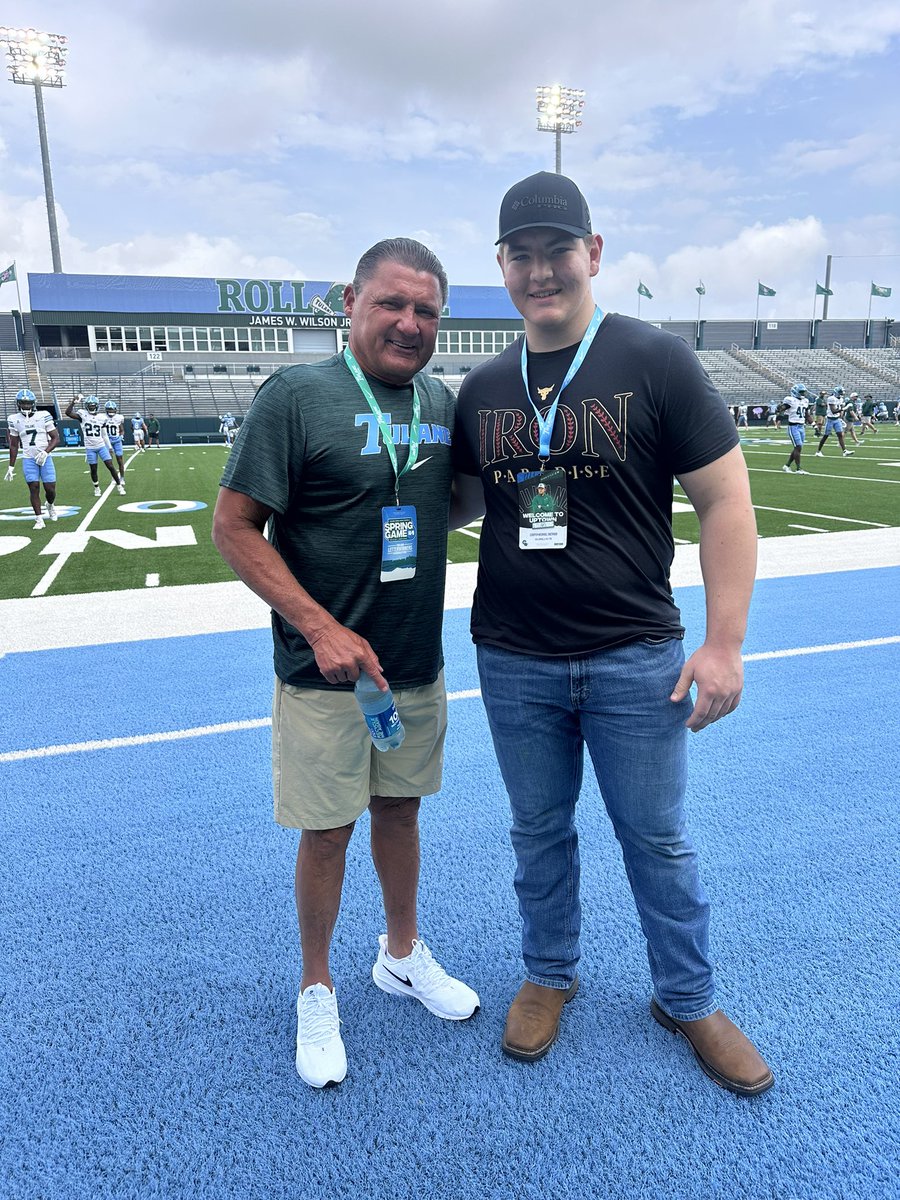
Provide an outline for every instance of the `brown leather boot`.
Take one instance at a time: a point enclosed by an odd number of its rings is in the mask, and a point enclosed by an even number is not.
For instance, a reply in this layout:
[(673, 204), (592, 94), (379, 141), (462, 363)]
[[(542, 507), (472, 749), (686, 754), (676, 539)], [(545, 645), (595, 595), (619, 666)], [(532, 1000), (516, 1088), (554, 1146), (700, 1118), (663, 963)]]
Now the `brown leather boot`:
[(577, 976), (566, 990), (537, 985), (529, 981), (523, 983), (510, 1007), (501, 1045), (504, 1053), (519, 1060), (535, 1061), (546, 1055), (558, 1036), (562, 1008), (578, 991)]
[(736, 1094), (746, 1096), (760, 1095), (774, 1085), (774, 1075), (753, 1044), (721, 1009), (705, 1018), (695, 1021), (679, 1022), (663, 1011), (654, 998), (651, 1002), (651, 1014), (657, 1022), (672, 1033), (681, 1035), (688, 1041), (703, 1071), (718, 1085)]

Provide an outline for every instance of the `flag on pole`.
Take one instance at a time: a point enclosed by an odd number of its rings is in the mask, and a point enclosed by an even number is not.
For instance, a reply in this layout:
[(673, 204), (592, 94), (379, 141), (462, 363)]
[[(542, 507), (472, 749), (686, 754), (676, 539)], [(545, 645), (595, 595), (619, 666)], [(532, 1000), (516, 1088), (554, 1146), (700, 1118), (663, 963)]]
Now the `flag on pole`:
[(817, 281), (815, 295), (818, 296), (833, 296), (833, 291), (821, 285)]
[(3, 271), (0, 271), (0, 286), (4, 283), (17, 280), (15, 262)]
[(891, 287), (884, 287), (876, 285), (873, 281), (871, 288), (871, 296), (874, 297), (887, 298), (891, 297), (892, 291)]
[(637, 289), (638, 295), (642, 296), (649, 299), (653, 298), (652, 294), (646, 286), (640, 281)]
[(776, 291), (769, 287), (758, 282), (758, 296), (767, 297), (772, 297), (776, 295)]
[(699, 282), (699, 286), (696, 287), (695, 290), (698, 294), (698, 295), (702, 296), (706, 294), (706, 290), (702, 280), (702, 278)]

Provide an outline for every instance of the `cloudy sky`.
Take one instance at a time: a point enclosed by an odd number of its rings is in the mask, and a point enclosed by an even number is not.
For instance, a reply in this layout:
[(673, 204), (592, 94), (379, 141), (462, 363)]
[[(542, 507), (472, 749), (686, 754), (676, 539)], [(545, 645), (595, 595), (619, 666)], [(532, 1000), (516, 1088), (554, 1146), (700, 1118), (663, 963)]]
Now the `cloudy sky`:
[[(0, 21), (67, 35), (70, 47), (67, 87), (44, 92), (64, 270), (72, 272), (344, 280), (363, 249), (384, 236), (415, 235), (440, 254), (453, 284), (500, 283), (493, 250), (499, 200), (511, 182), (554, 165), (554, 136), (536, 131), (535, 85), (560, 82), (587, 92), (582, 129), (563, 139), (563, 170), (581, 184), (606, 245), (595, 295), (606, 308), (634, 314), (639, 278), (653, 294), (640, 313), (650, 320), (697, 316), (697, 281), (705, 283), (704, 318), (754, 316), (758, 280), (778, 291), (760, 304), (760, 317), (809, 317), (828, 253), (834, 255), (830, 317), (866, 315), (871, 283), (894, 287), (891, 300), (874, 300), (873, 316), (900, 316), (900, 128), (896, 120), (900, 73), (900, 4), (895, 0), (678, 0), (571, 0), (562, 8), (530, 0), (426, 0), (404, 7), (373, 0), (152, 0), (80, 0), (5, 0)], [(34, 101), (28, 88), (0, 81), (0, 270), (15, 258), (20, 274), (51, 269)], [(0, 309), (15, 306), (14, 288), (4, 286)]]

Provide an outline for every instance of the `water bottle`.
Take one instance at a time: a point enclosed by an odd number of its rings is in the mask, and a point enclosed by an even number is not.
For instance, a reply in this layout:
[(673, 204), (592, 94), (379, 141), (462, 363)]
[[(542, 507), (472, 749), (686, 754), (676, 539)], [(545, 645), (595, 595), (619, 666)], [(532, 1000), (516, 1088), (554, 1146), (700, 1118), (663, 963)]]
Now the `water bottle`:
[(391, 691), (382, 692), (367, 673), (361, 672), (354, 688), (356, 699), (367, 723), (374, 746), (380, 751), (387, 751), (399, 747), (404, 740), (405, 730), (397, 710)]

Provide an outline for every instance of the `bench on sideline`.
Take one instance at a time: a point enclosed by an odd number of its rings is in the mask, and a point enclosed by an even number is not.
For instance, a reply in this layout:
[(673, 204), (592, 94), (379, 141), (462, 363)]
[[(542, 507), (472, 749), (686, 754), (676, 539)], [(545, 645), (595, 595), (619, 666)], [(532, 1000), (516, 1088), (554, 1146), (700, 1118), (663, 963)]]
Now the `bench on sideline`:
[(217, 432), (195, 432), (177, 433), (177, 438), (180, 443), (191, 442), (204, 442), (209, 443), (213, 441), (218, 441), (225, 442), (225, 436)]

